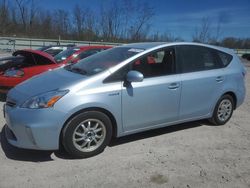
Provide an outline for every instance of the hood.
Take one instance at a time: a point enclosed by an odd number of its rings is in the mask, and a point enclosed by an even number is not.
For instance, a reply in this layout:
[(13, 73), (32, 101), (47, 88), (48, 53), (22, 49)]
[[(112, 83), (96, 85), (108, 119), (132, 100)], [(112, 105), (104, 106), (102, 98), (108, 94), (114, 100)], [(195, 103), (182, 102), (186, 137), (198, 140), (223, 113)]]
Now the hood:
[(48, 71), (39, 75), (32, 77), (32, 78), (25, 81), (15, 87), (9, 91), (8, 96), (8, 98), (16, 102), (18, 105), (21, 104), (28, 99), (34, 96), (50, 91), (59, 89), (61, 90), (68, 89), (76, 83), (80, 82), (89, 77), (79, 74), (68, 71), (63, 68), (59, 68), (51, 71)]
[(11, 55), (16, 56), (20, 55), (26, 57), (31, 57), (32, 55), (38, 58), (40, 57), (41, 59), (41, 57), (44, 58), (52, 64), (56, 63), (56, 62), (53, 57), (49, 54), (45, 52), (37, 50), (27, 49), (23, 49), (25, 50), (18, 50), (16, 51)]
[(23, 60), (24, 57), (18, 56), (20, 57), (11, 56), (6, 57), (0, 58), (0, 65), (10, 62), (12, 62), (18, 60)]
[(44, 52), (42, 52), (35, 50), (27, 49), (29, 50), (19, 50), (15, 52), (14, 52), (12, 57), (7, 57), (0, 59), (0, 73), (2, 73), (8, 69), (18, 69), (32, 66), (37, 65), (43, 65), (56, 64), (56, 63), (52, 56)]
[(10, 57), (0, 58), (0, 74), (1, 74), (6, 70), (13, 67), (17, 68), (20, 67), (25, 66), (23, 62), (25, 58), (22, 56), (12, 56)]

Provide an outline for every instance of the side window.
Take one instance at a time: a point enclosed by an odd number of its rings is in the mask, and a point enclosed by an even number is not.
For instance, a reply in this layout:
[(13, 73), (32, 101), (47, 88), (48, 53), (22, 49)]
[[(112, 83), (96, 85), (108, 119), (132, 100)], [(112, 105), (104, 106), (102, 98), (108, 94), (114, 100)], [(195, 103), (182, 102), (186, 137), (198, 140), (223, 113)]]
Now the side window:
[(182, 73), (186, 73), (191, 72), (209, 70), (214, 69), (222, 67), (221, 62), (219, 62), (217, 57), (216, 56), (215, 51), (209, 48), (200, 46), (184, 45), (180, 45), (182, 46), (177, 46), (177, 57), (178, 67)]
[(92, 50), (88, 50), (83, 52), (78, 55), (79, 60), (80, 59), (83, 59), (98, 52), (102, 50), (100, 49), (90, 49)]
[(130, 67), (129, 69), (129, 66), (125, 65), (127, 66), (125, 66), (121, 68), (117, 71), (115, 72), (110, 76), (106, 78), (103, 82), (106, 83), (116, 82), (120, 81), (124, 81), (126, 75), (129, 71)]
[(217, 51), (217, 53), (221, 62), (225, 68), (230, 62), (231, 62), (233, 58), (232, 55), (230, 55), (226, 53), (219, 51)]
[(45, 52), (53, 56), (54, 56), (64, 50), (60, 49), (48, 49), (50, 50), (46, 50)]
[(120, 81), (124, 80), (125, 77), (129, 70), (135, 70), (140, 72), (144, 75), (144, 79), (145, 78), (168, 75), (176, 73), (175, 72), (175, 56), (174, 49), (172, 48), (166, 48), (168, 49), (163, 49), (159, 51), (153, 52), (150, 53), (138, 59), (123, 67), (104, 80), (104, 83), (107, 83)]
[(48, 59), (42, 56), (37, 55), (33, 55), (33, 59), (37, 65), (48, 65), (53, 63)]
[(200, 53), (203, 53), (203, 60), (202, 58), (204, 65), (204, 69), (207, 70), (215, 68), (217, 68), (217, 63), (215, 57), (212, 52), (213, 51), (210, 51), (206, 49), (205, 49)]
[(133, 62), (132, 65), (131, 69), (134, 70), (141, 72), (144, 76), (144, 78), (148, 78), (152, 77), (168, 75), (173, 74), (175, 71), (175, 58), (174, 49), (170, 48), (166, 48), (168, 49), (163, 49), (159, 51), (153, 52), (152, 52), (141, 58)]

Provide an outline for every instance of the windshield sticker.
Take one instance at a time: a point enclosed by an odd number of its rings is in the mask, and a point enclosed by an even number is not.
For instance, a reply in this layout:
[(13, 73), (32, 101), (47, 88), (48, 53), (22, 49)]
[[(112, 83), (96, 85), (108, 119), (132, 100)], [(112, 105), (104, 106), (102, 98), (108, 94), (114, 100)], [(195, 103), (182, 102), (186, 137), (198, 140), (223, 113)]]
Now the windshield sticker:
[(134, 52), (139, 53), (144, 51), (144, 49), (140, 49), (132, 48), (127, 51), (132, 52)]

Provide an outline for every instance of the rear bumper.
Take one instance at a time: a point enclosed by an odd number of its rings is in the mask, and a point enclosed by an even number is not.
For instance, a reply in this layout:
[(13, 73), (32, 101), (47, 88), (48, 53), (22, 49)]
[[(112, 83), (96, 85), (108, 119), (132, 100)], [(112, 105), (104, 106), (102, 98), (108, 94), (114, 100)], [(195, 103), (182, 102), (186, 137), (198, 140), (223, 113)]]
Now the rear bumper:
[(241, 105), (242, 105), (245, 99), (246, 95), (246, 91), (245, 87), (241, 87), (243, 88), (239, 88), (237, 94), (237, 101), (236, 108), (237, 108)]

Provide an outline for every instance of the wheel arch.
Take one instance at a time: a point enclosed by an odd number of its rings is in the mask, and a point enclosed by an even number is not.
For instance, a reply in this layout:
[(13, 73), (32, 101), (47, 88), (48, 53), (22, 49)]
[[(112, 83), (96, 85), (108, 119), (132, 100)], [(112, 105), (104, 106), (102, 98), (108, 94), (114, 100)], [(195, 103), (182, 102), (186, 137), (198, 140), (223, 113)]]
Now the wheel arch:
[(235, 93), (231, 91), (227, 91), (229, 92), (225, 92), (222, 96), (227, 95), (229, 95), (233, 98), (234, 102), (234, 111), (236, 109), (237, 103), (237, 97)]
[(237, 97), (235, 93), (236, 92), (234, 92), (231, 90), (227, 91), (225, 91), (221, 93), (221, 96), (220, 94), (216, 100), (215, 99), (215, 104), (213, 104), (211, 112), (213, 112), (210, 114), (213, 114), (215, 108), (217, 103), (220, 99), (221, 97), (225, 95), (229, 95), (233, 98), (234, 102), (234, 106), (233, 109), (235, 110), (237, 106)]
[(110, 118), (112, 125), (112, 137), (117, 137), (117, 122), (113, 114), (109, 111), (103, 108), (97, 107), (88, 107), (90, 108), (85, 108), (78, 111), (72, 114), (65, 122), (62, 127), (60, 131), (59, 141), (59, 145), (61, 145), (62, 141), (63, 131), (64, 128), (71, 119), (81, 113), (89, 111), (96, 111), (101, 112), (108, 116)]

